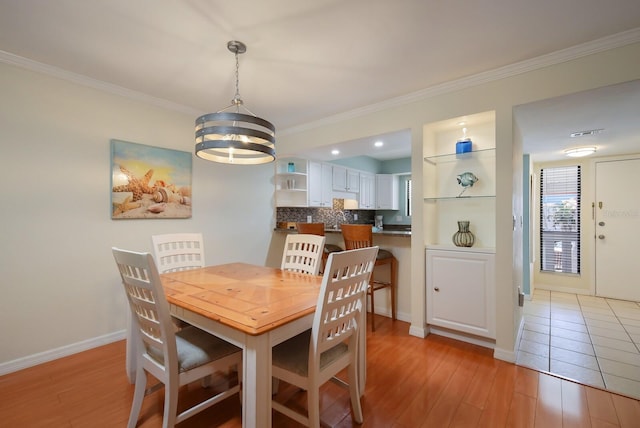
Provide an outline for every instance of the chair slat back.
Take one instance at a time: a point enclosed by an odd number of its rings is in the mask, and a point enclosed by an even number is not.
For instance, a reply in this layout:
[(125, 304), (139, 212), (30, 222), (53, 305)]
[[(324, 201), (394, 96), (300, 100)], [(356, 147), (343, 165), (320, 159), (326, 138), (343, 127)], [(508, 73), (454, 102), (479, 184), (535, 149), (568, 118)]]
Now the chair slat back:
[(147, 354), (152, 354), (156, 356), (168, 356), (169, 361), (164, 360), (165, 366), (175, 362), (177, 371), (177, 359), (176, 342), (168, 304), (166, 300), (157, 268), (150, 253), (140, 253), (112, 248), (113, 253), (131, 309), (134, 328), (138, 329)]
[(363, 308), (365, 295), (378, 251), (378, 247), (367, 248), (330, 253), (325, 270), (318, 303), (313, 322), (310, 350), (310, 367), (314, 367), (323, 352), (342, 343), (347, 339), (351, 339), (349, 346), (355, 346), (355, 333), (359, 327), (359, 318), (360, 312)]
[(154, 254), (158, 269), (162, 273), (181, 271), (203, 267), (205, 266), (205, 260), (203, 238), (202, 233), (178, 233), (174, 234), (153, 235), (152, 238)]
[(345, 244), (345, 249), (349, 250), (370, 247), (373, 245), (373, 234), (371, 225), (353, 225), (343, 224), (341, 226), (343, 239)]
[(299, 233), (304, 234), (312, 234), (321, 236), (325, 236), (325, 223), (296, 223), (296, 227)]
[(315, 275), (318, 275), (322, 254), (324, 249), (325, 237), (311, 234), (288, 234), (286, 238), (281, 265), (281, 269)]

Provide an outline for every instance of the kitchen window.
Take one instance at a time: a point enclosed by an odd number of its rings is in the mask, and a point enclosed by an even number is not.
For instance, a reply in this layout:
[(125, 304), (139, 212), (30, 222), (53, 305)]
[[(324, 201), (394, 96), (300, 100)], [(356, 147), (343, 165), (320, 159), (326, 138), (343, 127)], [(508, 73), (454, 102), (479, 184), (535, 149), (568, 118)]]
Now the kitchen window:
[(412, 214), (412, 196), (411, 198), (412, 190), (412, 181), (410, 177), (406, 182), (405, 194), (406, 194), (405, 215), (406, 216), (410, 217)]

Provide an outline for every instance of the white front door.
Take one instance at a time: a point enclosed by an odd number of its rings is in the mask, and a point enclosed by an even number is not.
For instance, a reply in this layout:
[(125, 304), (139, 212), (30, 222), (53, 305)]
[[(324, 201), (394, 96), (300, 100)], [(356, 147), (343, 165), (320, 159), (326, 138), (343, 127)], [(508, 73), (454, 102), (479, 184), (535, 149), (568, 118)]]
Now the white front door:
[(640, 159), (626, 159), (628, 160), (604, 161), (596, 162), (595, 237), (596, 269), (596, 295), (600, 296), (627, 300), (640, 301), (640, 282), (638, 278), (640, 269)]

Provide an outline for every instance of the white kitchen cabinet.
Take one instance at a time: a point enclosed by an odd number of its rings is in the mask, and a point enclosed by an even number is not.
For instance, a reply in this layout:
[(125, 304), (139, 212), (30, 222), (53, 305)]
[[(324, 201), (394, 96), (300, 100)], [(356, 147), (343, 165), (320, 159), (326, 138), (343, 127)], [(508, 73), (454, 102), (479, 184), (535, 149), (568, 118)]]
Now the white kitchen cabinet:
[(308, 163), (305, 159), (284, 158), (279, 160), (276, 164), (275, 184), (276, 190), (276, 206), (281, 207), (304, 207), (308, 206), (308, 177), (307, 173)]
[(332, 208), (332, 166), (328, 164), (310, 161), (308, 163), (308, 191), (309, 207), (317, 207)]
[(495, 254), (493, 250), (485, 249), (462, 248), (458, 249), (427, 247), (426, 251), (427, 315), (427, 324), (467, 333), (495, 340)]
[(360, 175), (359, 171), (354, 170), (338, 165), (333, 165), (332, 177), (333, 175), (332, 184), (333, 190), (339, 192), (343, 192), (358, 193), (360, 184)]
[(346, 192), (358, 193), (360, 190), (360, 172), (351, 169), (347, 169), (346, 173), (347, 181), (347, 185)]
[(361, 172), (360, 175), (359, 209), (367, 209), (374, 210), (376, 207), (376, 202), (375, 195), (376, 191), (375, 174), (371, 173)]
[(399, 179), (397, 175), (387, 174), (376, 174), (376, 200), (375, 204), (377, 209), (394, 210), (399, 210)]

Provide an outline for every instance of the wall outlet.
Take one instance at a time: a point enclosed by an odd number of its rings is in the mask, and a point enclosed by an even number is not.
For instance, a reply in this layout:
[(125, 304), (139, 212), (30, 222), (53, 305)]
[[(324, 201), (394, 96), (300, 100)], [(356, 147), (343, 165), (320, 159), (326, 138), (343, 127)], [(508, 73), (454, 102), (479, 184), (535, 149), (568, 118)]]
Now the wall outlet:
[(313, 216), (309, 215), (307, 217), (307, 223), (311, 223), (312, 221), (312, 217)]
[(358, 219), (358, 214), (353, 213), (355, 214), (353, 215), (354, 221), (357, 221)]

